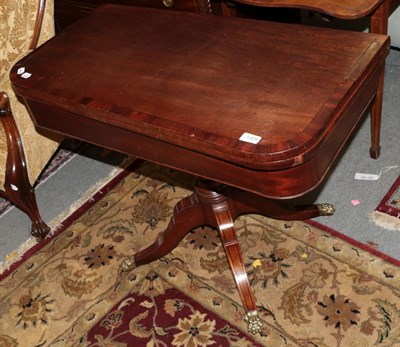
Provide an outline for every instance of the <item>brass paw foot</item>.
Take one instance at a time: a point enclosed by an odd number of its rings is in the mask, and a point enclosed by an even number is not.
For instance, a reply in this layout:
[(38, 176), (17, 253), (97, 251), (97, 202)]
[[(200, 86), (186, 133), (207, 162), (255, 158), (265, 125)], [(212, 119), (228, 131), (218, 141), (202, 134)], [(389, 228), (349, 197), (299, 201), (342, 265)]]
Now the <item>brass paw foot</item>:
[(263, 328), (263, 324), (261, 320), (258, 315), (258, 311), (254, 310), (246, 313), (243, 318), (246, 323), (247, 323), (247, 327), (249, 332), (255, 335), (256, 334), (261, 333), (261, 332)]
[(331, 204), (323, 203), (321, 204), (317, 204), (318, 209), (320, 213), (320, 216), (329, 216), (334, 214), (335, 213), (335, 209), (333, 205)]
[(135, 260), (133, 256), (122, 261), (120, 265), (119, 266), (119, 272), (120, 276), (121, 276), (129, 272), (135, 268), (136, 268)]

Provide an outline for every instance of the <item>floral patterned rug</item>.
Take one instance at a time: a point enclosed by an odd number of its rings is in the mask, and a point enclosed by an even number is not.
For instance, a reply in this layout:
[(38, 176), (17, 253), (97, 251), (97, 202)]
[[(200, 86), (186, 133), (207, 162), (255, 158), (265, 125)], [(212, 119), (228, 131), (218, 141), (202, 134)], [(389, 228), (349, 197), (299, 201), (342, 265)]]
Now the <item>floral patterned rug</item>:
[(56, 235), (28, 251), (21, 261), (0, 276), (0, 346), (84, 346), (145, 347), (160, 346), (285, 346), (356, 347), (400, 345), (400, 275), (398, 266), (379, 257), (315, 223), (275, 221), (258, 215), (241, 216), (235, 223), (248, 274), (264, 326), (262, 335), (249, 334), (242, 319), (244, 311), (216, 231), (209, 228), (200, 228), (190, 232), (174, 251), (158, 261), (137, 268), (122, 277), (119, 273), (119, 266), (122, 261), (147, 245), (167, 226), (174, 204), (191, 193), (194, 182), (190, 176), (150, 164), (144, 163), (114, 181), (91, 199), (64, 222)]
[(400, 231), (400, 176), (399, 176), (377, 207), (370, 217), (376, 224), (387, 229), (392, 230), (396, 230)]

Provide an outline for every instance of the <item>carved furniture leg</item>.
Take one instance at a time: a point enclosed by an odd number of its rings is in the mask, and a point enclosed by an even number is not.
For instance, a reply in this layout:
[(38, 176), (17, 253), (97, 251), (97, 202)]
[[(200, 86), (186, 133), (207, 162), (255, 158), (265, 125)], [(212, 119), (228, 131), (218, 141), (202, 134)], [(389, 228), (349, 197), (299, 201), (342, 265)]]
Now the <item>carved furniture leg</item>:
[(237, 217), (244, 214), (255, 213), (282, 220), (295, 220), (312, 218), (322, 215), (330, 215), (334, 213), (334, 207), (328, 204), (301, 206), (294, 206), (267, 199), (241, 190), (237, 190), (214, 182), (204, 180), (200, 180), (195, 188), (195, 194), (201, 203), (208, 224), (217, 228), (231, 269), (243, 304), (245, 308), (246, 312), (244, 319), (247, 323), (249, 332), (256, 334), (262, 331), (263, 325), (258, 315), (254, 296), (252, 292), (245, 268), (234, 226), (234, 222)]
[(232, 194), (231, 199), (235, 209), (239, 215), (254, 213), (269, 217), (270, 218), (280, 220), (302, 220), (314, 218), (320, 216), (326, 216), (333, 215), (335, 211), (333, 205), (324, 203), (323, 204), (299, 205), (294, 205), (276, 200), (272, 200), (236, 189)]
[(225, 186), (219, 185), (209, 181), (200, 181), (195, 189), (195, 193), (202, 204), (203, 210), (205, 214), (208, 224), (216, 227), (219, 233), (222, 243), (225, 252), (242, 302), (246, 311), (244, 319), (248, 326), (249, 332), (256, 334), (261, 332), (263, 327), (262, 322), (258, 316), (254, 295), (253, 295), (245, 268), (240, 248), (239, 240), (237, 238), (234, 226), (234, 221), (238, 215), (230, 203), (231, 190)]
[(288, 220), (305, 219), (323, 215), (333, 214), (334, 210), (332, 206), (327, 204), (323, 205), (294, 206), (277, 202), (207, 180), (198, 180), (197, 184), (192, 195), (182, 200), (175, 206), (172, 218), (167, 228), (153, 244), (124, 261), (120, 266), (121, 272), (129, 271), (137, 266), (146, 264), (162, 257), (174, 249), (190, 230), (203, 225), (207, 225), (217, 228), (244, 307), (246, 311), (244, 318), (248, 325), (248, 329), (253, 335), (262, 331), (262, 323), (258, 315), (254, 296), (252, 292), (245, 268), (234, 226), (235, 219), (242, 214), (257, 213), (277, 219)]
[(0, 191), (0, 195), (8, 199), (29, 216), (32, 222), (31, 234), (39, 240), (43, 239), (48, 235), (50, 228), (43, 222), (38, 209), (34, 191), (29, 181), (23, 148), (19, 132), (11, 111), (10, 102), (7, 94), (3, 92), (0, 95), (0, 120), (5, 130), (8, 150), (6, 164), (4, 191)]
[[(384, 80), (384, 69), (383, 67), (380, 75), (379, 84), (375, 98), (372, 103), (371, 116), (371, 141), (370, 156), (375, 159), (379, 158), (380, 152), (380, 139), (381, 121), (383, 100)], [(388, 28), (388, 24), (389, 10), (390, 0), (384, 0), (381, 4), (371, 16), (371, 25), (370, 32), (378, 34), (387, 34)]]
[(185, 198), (178, 202), (174, 209), (170, 222), (167, 228), (157, 239), (154, 243), (145, 249), (137, 253), (133, 256), (123, 261), (120, 266), (120, 271), (123, 272), (129, 271), (138, 266), (147, 264), (164, 256), (173, 250), (186, 235), (193, 229), (200, 226), (205, 225), (205, 218), (200, 203), (195, 195), (193, 194), (190, 196)]

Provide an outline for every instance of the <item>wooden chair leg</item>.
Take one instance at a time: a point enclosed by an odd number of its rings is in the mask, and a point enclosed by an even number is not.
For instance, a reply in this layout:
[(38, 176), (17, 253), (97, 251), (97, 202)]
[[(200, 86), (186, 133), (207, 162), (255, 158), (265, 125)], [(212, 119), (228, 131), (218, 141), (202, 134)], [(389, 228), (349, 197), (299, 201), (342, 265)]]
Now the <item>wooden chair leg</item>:
[(1, 195), (9, 200), (29, 216), (32, 222), (31, 235), (40, 240), (46, 237), (51, 229), (44, 223), (39, 212), (33, 187), (29, 181), (26, 162), (21, 139), (19, 132), (12, 113), (9, 98), (5, 92), (0, 92), (0, 120), (4, 128), (6, 134), (7, 148), (7, 155), (5, 176), (4, 191), (0, 191)]

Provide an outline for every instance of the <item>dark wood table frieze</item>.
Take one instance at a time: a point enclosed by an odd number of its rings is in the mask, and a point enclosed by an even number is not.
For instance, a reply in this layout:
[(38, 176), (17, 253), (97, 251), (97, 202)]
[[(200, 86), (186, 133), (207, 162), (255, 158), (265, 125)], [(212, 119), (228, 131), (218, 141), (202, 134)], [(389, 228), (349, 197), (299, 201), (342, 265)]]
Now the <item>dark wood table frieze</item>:
[[(199, 177), (194, 193), (177, 204), (169, 226), (154, 244), (126, 260), (120, 267), (126, 270), (156, 260), (171, 251), (192, 228), (207, 224), (218, 229), (246, 311), (245, 317), (251, 332), (258, 333), (262, 328), (244, 266), (233, 224), (237, 216), (248, 213), (258, 213), (281, 220), (300, 220), (333, 213), (333, 206), (313, 204), (305, 206), (291, 205), (288, 200), (314, 190), (325, 178), (369, 107), (373, 107), (390, 40), (382, 35), (319, 29), (301, 26), (151, 9), (107, 5), (99, 8), (86, 18), (74, 24), (16, 64), (11, 73), (11, 80), (18, 95), (25, 101), (37, 126), (55, 131), (189, 173)], [(27, 79), (17, 72), (22, 67), (30, 74)]]

